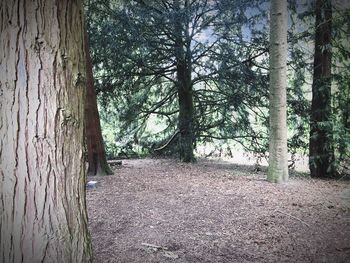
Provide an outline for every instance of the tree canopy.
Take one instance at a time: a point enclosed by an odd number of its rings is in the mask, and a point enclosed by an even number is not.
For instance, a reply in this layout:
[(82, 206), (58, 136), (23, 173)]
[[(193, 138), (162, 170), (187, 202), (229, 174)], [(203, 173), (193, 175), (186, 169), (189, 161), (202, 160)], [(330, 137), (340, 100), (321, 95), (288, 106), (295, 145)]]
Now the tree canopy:
[[(267, 155), (269, 134), (268, 127), (269, 43), (268, 20), (269, 1), (258, 0), (254, 1), (178, 1), (169, 0), (159, 1), (105, 1), (93, 1), (86, 4), (88, 30), (90, 35), (95, 82), (101, 110), (101, 116), (105, 131), (107, 151), (109, 155), (156, 154), (179, 155), (180, 126), (181, 112), (178, 89), (182, 79), (178, 70), (179, 62), (184, 65), (183, 79), (187, 79), (193, 105), (192, 120), (191, 141), (194, 149), (210, 143), (223, 150), (239, 145), (245, 150), (263, 156)], [(288, 150), (292, 157), (308, 154), (309, 124), (313, 62), (313, 42), (315, 38), (315, 12), (313, 3), (289, 0), (287, 109), (288, 113)], [(346, 107), (349, 95), (343, 96), (348, 90), (346, 69), (347, 55), (348, 9), (334, 7), (333, 30), (333, 62), (336, 66), (332, 72), (333, 79), (332, 108), (332, 136), (337, 158), (335, 162), (344, 164), (349, 148)]]

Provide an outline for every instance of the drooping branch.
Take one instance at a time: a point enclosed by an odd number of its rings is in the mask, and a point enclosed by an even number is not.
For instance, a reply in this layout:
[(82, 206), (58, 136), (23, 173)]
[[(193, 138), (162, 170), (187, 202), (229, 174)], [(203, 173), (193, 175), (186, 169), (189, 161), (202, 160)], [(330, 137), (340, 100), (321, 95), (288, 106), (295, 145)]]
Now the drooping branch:
[(160, 151), (164, 149), (170, 145), (172, 141), (175, 141), (173, 140), (177, 137), (176, 136), (180, 134), (180, 132), (178, 129), (172, 136), (167, 143), (162, 146), (158, 148), (154, 149), (154, 151)]

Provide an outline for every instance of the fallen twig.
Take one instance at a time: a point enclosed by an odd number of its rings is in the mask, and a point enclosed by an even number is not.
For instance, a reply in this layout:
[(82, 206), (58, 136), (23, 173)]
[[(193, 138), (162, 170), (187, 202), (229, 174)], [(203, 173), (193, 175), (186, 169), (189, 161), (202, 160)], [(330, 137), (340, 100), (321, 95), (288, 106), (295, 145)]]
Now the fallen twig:
[(152, 248), (162, 250), (168, 250), (168, 248), (166, 247), (164, 247), (152, 244), (146, 243), (141, 243), (141, 245)]
[(308, 227), (310, 227), (310, 225), (298, 218), (294, 216), (287, 213), (283, 212), (279, 210), (274, 210), (277, 212), (283, 214), (292, 218), (304, 224)]

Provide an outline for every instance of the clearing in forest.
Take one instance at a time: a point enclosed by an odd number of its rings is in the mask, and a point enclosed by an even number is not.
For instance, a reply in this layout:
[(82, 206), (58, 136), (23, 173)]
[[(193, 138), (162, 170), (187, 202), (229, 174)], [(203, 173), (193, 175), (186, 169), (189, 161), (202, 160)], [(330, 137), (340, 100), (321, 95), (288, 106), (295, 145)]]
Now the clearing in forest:
[(115, 168), (113, 176), (88, 178), (99, 182), (97, 188), (87, 190), (87, 198), (90, 230), (92, 234), (95, 262), (253, 262), (350, 262), (350, 212), (345, 208), (343, 195), (350, 187), (350, 182), (318, 180), (308, 178), (292, 177), (288, 183), (275, 185), (265, 181), (266, 173), (265, 169), (256, 173), (253, 166), (244, 166), (221, 161), (200, 160), (195, 164), (184, 164), (168, 159), (144, 159), (140, 160), (123, 160), (122, 166)]

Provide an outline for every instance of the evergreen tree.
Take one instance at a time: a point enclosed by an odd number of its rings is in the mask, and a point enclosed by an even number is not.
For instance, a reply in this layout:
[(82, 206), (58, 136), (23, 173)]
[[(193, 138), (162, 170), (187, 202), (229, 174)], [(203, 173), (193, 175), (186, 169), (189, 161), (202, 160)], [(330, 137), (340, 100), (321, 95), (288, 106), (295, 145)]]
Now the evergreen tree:
[[(260, 140), (266, 140), (267, 136), (264, 131), (257, 131), (247, 116), (254, 111), (258, 115), (263, 115), (258, 108), (267, 106), (267, 98), (266, 85), (268, 76), (266, 63), (267, 43), (264, 38), (266, 34), (258, 34), (251, 28), (251, 37), (247, 40), (242, 31), (242, 23), (256, 25), (261, 16), (255, 14), (247, 18), (245, 12), (249, 7), (256, 9), (261, 1), (245, 3), (233, 1), (170, 1), (132, 1), (117, 9), (108, 1), (103, 5), (93, 4), (87, 9), (93, 14), (90, 23), (92, 46), (96, 76), (96, 84), (103, 105), (111, 101), (111, 93), (115, 101), (117, 117), (122, 124), (117, 136), (129, 138), (131, 143), (126, 143), (125, 147), (138, 141), (146, 147), (166, 151), (174, 148), (185, 161), (193, 160), (193, 149), (198, 142), (210, 141), (218, 139), (247, 141), (256, 150)], [(153, 115), (166, 126), (159, 134), (146, 134), (147, 122)], [(179, 143), (174, 147), (174, 140)], [(103, 21), (98, 17), (103, 15)]]
[(332, 118), (333, 122), (332, 129), (332, 140), (334, 151), (336, 175), (342, 176), (342, 177), (350, 175), (350, 120), (349, 114), (350, 110), (350, 80), (349, 76), (350, 60), (350, 38), (350, 3), (346, 2), (338, 2), (332, 5)]
[(112, 174), (112, 172), (108, 165), (106, 157), (101, 128), (96, 95), (93, 79), (92, 64), (89, 51), (89, 43), (88, 34), (89, 33), (85, 32), (84, 37), (85, 46), (86, 68), (86, 86), (87, 92), (86, 92), (85, 115), (85, 133), (87, 150), (88, 168), (87, 174), (90, 176), (101, 175), (107, 175)]
[(332, 34), (332, 6), (330, 0), (316, 0), (315, 19), (315, 43), (314, 66), (312, 92), (312, 98), (310, 124), (309, 162), (310, 171), (312, 177), (318, 177), (323, 178), (335, 176), (334, 163), (334, 149), (332, 140), (333, 134), (332, 119), (331, 90), (332, 76), (331, 78), (332, 68), (332, 48), (331, 44)]
[(0, 164), (0, 258), (2, 262), (92, 262), (92, 249), (88, 232), (85, 193), (85, 163), (83, 157), (84, 134), (85, 64), (83, 22), (83, 10), (81, 1), (62, 0), (58, 1), (47, 0), (44, 5), (39, 1), (4, 1), (0, 2), (1, 17), (0, 30), (1, 35), (0, 44)]

